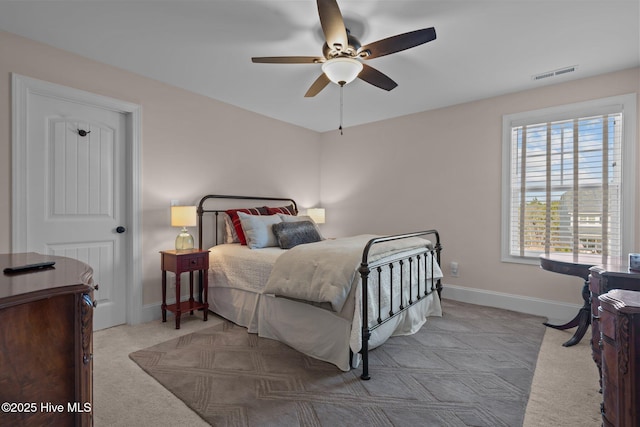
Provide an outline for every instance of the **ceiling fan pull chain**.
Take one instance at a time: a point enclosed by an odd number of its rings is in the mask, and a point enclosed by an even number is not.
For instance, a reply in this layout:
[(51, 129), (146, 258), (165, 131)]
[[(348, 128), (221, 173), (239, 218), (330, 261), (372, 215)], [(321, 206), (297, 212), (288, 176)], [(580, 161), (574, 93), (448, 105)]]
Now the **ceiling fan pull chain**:
[(340, 132), (340, 135), (343, 135), (343, 92), (344, 84), (341, 84), (340, 87), (340, 124), (339, 128)]

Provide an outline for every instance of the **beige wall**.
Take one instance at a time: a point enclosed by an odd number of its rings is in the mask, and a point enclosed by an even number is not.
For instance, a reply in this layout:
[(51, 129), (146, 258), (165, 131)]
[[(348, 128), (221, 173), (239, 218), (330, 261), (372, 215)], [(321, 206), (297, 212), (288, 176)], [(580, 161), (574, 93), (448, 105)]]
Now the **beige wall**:
[[(321, 134), (299, 128), (1, 31), (0, 36), (0, 199), (7, 201), (0, 205), (0, 252), (10, 252), (11, 220), (11, 89), (10, 76), (12, 72), (142, 105), (142, 197), (143, 303), (154, 304), (160, 300), (159, 250), (171, 248), (176, 232), (168, 226), (170, 199), (193, 204), (204, 194), (215, 193), (292, 196), (305, 208), (320, 203), (327, 208), (327, 224), (323, 225), (324, 234), (335, 236), (363, 233), (389, 233), (436, 227), (441, 232), (444, 248), (445, 284), (541, 299), (580, 304), (580, 280), (542, 271), (534, 266), (500, 263), (501, 145), (502, 115), (579, 101), (640, 91), (640, 69), (635, 69), (383, 121), (364, 126), (346, 128), (343, 137), (334, 131)], [(448, 277), (448, 263), (454, 260), (460, 262), (460, 278)]]
[[(527, 297), (581, 304), (580, 291), (582, 284), (580, 279), (545, 272), (534, 266), (500, 262), (502, 115), (617, 95), (640, 92), (640, 68), (629, 70), (497, 97), (346, 129), (342, 137), (336, 132), (323, 133), (321, 141), (321, 199), (327, 211), (326, 232), (337, 236), (361, 232), (401, 232), (434, 228), (440, 230), (444, 248), (443, 257), (447, 284)], [(460, 273), (458, 278), (449, 277), (448, 263), (459, 261)], [(640, 209), (636, 209), (636, 251), (640, 249)], [(640, 191), (640, 182), (635, 188)]]
[(160, 301), (160, 261), (158, 251), (172, 248), (177, 231), (169, 227), (169, 208), (172, 198), (184, 203), (195, 203), (205, 194), (219, 193), (293, 197), (303, 207), (317, 205), (319, 197), (318, 133), (268, 118), (170, 86), (8, 33), (0, 31), (0, 200), (6, 201), (0, 205), (0, 252), (11, 252), (11, 72), (142, 105), (142, 221), (143, 303), (148, 304)]

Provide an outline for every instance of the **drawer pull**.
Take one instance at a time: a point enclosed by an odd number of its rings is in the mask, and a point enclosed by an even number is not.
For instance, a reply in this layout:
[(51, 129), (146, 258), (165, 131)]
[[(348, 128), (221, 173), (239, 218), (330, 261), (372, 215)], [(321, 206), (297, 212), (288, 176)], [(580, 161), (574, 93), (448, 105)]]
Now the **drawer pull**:
[(91, 298), (88, 294), (83, 294), (83, 299), (84, 303), (88, 305), (88, 306), (97, 307), (97, 301), (92, 301)]
[(193, 265), (197, 264), (197, 260), (196, 259), (192, 259), (194, 260), (191, 260), (191, 264), (195, 264)]

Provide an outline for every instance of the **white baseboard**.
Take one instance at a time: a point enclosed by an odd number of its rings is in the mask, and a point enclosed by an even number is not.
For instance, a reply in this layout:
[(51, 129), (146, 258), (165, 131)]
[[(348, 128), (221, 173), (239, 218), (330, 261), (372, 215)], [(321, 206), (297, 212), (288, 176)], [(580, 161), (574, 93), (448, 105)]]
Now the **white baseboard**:
[(143, 306), (142, 311), (140, 318), (140, 323), (145, 323), (161, 319), (162, 318), (161, 301), (156, 303), (148, 304)]
[(511, 294), (483, 290), (452, 285), (443, 284), (442, 297), (446, 299), (498, 308), (545, 317), (552, 323), (565, 323), (574, 318), (582, 306), (580, 305), (540, 299)]
[[(463, 302), (499, 308), (529, 314), (545, 317), (552, 323), (565, 323), (575, 317), (581, 307), (581, 305), (560, 302), (491, 291), (469, 288), (453, 285), (443, 284), (442, 298)], [(143, 305), (140, 322), (144, 323), (161, 319), (161, 302)]]

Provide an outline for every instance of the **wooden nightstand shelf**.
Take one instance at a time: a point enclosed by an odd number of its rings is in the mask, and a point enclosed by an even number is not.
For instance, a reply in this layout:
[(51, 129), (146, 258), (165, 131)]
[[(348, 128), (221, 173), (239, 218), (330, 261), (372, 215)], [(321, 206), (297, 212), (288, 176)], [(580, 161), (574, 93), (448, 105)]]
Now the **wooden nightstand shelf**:
[[(184, 313), (189, 311), (192, 315), (195, 310), (203, 309), (203, 320), (207, 322), (208, 308), (208, 284), (209, 250), (204, 250), (190, 249), (188, 250), (173, 250), (161, 251), (162, 287), (162, 320), (166, 323), (166, 312), (169, 311), (175, 313), (175, 319), (176, 329), (180, 329), (180, 317)], [(176, 303), (167, 305), (166, 302), (166, 272), (169, 271), (175, 273), (175, 281)], [(193, 271), (201, 271), (203, 287), (202, 292), (203, 297), (201, 302), (194, 300)], [(189, 284), (190, 290), (188, 301), (181, 301), (181, 290), (180, 277), (183, 272), (189, 272)]]

